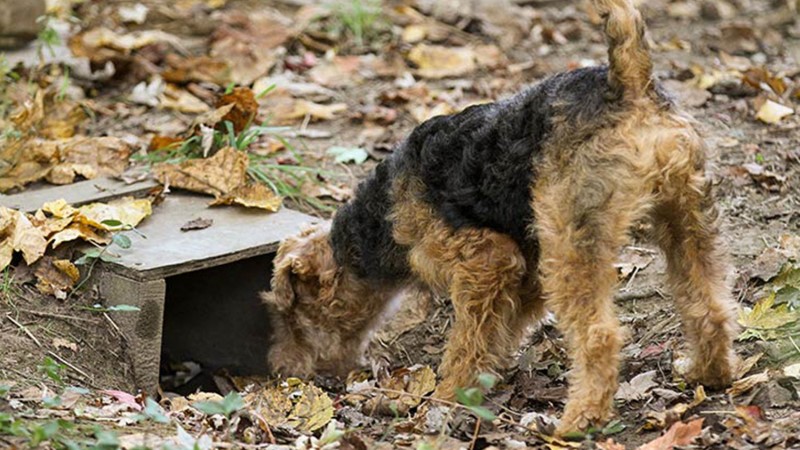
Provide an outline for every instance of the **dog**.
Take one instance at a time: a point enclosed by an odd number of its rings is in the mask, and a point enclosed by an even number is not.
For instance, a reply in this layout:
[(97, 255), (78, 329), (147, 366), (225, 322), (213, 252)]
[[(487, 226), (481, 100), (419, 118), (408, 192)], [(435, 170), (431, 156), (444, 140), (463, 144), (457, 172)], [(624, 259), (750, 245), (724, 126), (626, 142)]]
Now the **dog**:
[(337, 211), (330, 226), (317, 226), (283, 242), (275, 257), (271, 292), (264, 296), (274, 315), (275, 340), (267, 357), (272, 368), (283, 374), (308, 375), (317, 372), (344, 373), (357, 363), (372, 333), (406, 288), (420, 283), (453, 301), (455, 319), (439, 370), (441, 380), (433, 396), (452, 400), (456, 388), (473, 385), (481, 372), (497, 373), (519, 344), (525, 329), (548, 309), (555, 314), (571, 360), (568, 397), (558, 431), (564, 433), (602, 424), (611, 417), (623, 340), (612, 300), (617, 276), (613, 265), (634, 224), (647, 222), (653, 239), (666, 255), (669, 283), (693, 362), (687, 378), (713, 388), (729, 384), (734, 376), (735, 304), (725, 280), (730, 267), (718, 233), (718, 216), (704, 172), (705, 147), (692, 119), (680, 110), (654, 79), (643, 19), (630, 0), (592, 0), (603, 21), (609, 48), (609, 65), (559, 73), (506, 100), (472, 107), (454, 115), (435, 117), (419, 125), (358, 187), (353, 198)]

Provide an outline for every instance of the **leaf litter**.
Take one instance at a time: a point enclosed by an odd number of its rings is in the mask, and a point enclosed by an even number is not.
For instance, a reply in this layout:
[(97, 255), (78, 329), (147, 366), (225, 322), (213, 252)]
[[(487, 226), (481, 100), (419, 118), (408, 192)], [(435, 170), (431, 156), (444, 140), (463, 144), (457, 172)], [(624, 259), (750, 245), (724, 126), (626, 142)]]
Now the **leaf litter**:
[[(68, 5), (79, 19), (68, 42), (73, 54), (99, 70), (59, 76), (60, 66), (36, 76), (34, 90), (8, 88), (12, 116), (0, 105), (1, 150), (0, 187), (9, 192), (42, 183), (64, 183), (121, 173), (144, 159), (167, 187), (206, 193), (217, 203), (248, 204), (274, 211), (281, 203), (280, 195), (299, 195), (336, 205), (350, 197), (356, 180), (387, 154), (413, 124), (517, 91), (524, 84), (557, 71), (602, 62), (599, 31), (585, 22), (593, 16), (577, 8), (518, 2), (412, 2), (396, 7), (384, 7), (373, 29), (357, 30), (370, 16), (342, 16), (344, 9), (307, 5), (245, 10), (221, 0), (184, 0), (167, 5)], [(775, 386), (797, 387), (796, 321), (798, 306), (797, 255), (777, 238), (798, 233), (791, 194), (797, 189), (796, 147), (798, 72), (790, 59), (793, 27), (761, 14), (772, 6), (690, 1), (640, 6), (652, 18), (650, 37), (667, 83), (688, 110), (706, 125), (720, 155), (713, 154), (708, 170), (716, 185), (728, 225), (737, 266), (753, 268), (737, 280), (743, 331), (738, 347), (746, 353), (729, 405), (722, 394), (684, 385), (677, 348), (678, 325), (666, 310), (653, 276), (663, 271), (663, 261), (652, 253), (627, 250), (617, 266), (627, 292), (619, 300), (623, 323), (633, 335), (624, 365), (618, 404), (621, 427), (586, 436), (601, 448), (669, 448), (675, 445), (790, 448), (794, 402), (776, 408)], [(582, 444), (536, 434), (550, 426), (563, 398), (565, 369), (561, 338), (547, 322), (543, 325), (547, 339), (530, 343), (529, 361), (513, 369), (489, 399), (507, 414), (537, 412), (526, 430), (483, 420), (479, 427), (440, 406), (434, 432), (448, 437), (426, 439), (406, 429), (392, 410), (411, 416), (424, 405), (414, 403), (436, 386), (432, 368), (437, 365), (450, 312), (438, 302), (431, 302), (428, 320), (414, 316), (383, 342), (392, 352), (390, 377), (381, 380), (364, 373), (342, 389), (321, 380), (283, 380), (241, 390), (243, 408), (200, 411), (191, 405), (201, 400), (221, 406), (228, 396), (168, 396), (158, 404), (139, 395), (81, 394), (74, 405), (86, 404), (79, 415), (94, 423), (147, 424), (148, 433), (118, 430), (123, 445), (206, 447), (233, 439), (254, 445), (276, 441), (290, 448), (420, 446), (427, 440), (434, 448), (469, 447), (474, 437), (482, 445), (575, 448)], [(22, 259), (35, 259), (31, 281), (62, 298), (75, 273), (58, 252), (65, 241), (86, 240), (105, 246), (115, 231), (99, 208), (80, 221), (68, 205), (55, 205), (34, 215), (2, 210), (0, 260), (14, 275), (24, 276)], [(320, 166), (308, 182), (278, 189), (273, 173), (258, 173), (264, 167), (296, 175), (309, 166)], [(259, 126), (263, 117), (273, 126), (291, 126), (287, 135), (307, 137), (296, 147), (269, 133), (241, 137)], [(250, 400), (271, 389), (269, 398), (284, 408), (254, 408)], [(85, 97), (61, 96), (63, 77)], [(754, 235), (779, 245), (750, 247)], [(14, 403), (23, 398), (11, 390)]]

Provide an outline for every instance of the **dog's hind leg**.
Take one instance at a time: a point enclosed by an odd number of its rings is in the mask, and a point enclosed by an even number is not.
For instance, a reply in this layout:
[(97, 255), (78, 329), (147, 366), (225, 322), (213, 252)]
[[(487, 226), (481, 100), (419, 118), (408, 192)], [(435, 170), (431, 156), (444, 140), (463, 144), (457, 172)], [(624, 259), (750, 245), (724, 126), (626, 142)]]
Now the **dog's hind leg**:
[(735, 311), (736, 307), (725, 279), (730, 267), (718, 235), (717, 214), (710, 193), (710, 186), (704, 178), (701, 170), (686, 164), (681, 171), (677, 171), (670, 176), (670, 185), (665, 186), (652, 215), (654, 235), (666, 256), (668, 267), (668, 281), (672, 289), (675, 303), (683, 323), (684, 333), (691, 353), (692, 363), (689, 378), (711, 387), (721, 387), (730, 383), (734, 375), (736, 358), (733, 349), (733, 340), (736, 334)]

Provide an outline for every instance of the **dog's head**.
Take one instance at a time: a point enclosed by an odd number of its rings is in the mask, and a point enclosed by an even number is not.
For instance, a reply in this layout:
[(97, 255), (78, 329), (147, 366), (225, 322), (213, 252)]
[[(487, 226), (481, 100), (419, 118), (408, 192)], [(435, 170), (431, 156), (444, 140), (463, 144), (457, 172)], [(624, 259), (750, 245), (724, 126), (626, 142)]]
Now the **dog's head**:
[(342, 272), (335, 261), (329, 239), (329, 226), (321, 225), (306, 230), (294, 237), (287, 239), (280, 245), (275, 259), (270, 291), (261, 295), (269, 307), (273, 325), (273, 341), (269, 352), (268, 361), (273, 371), (288, 375), (307, 376), (318, 370), (332, 370), (340, 364), (341, 343), (344, 339), (342, 325), (332, 312), (330, 307), (336, 296)]

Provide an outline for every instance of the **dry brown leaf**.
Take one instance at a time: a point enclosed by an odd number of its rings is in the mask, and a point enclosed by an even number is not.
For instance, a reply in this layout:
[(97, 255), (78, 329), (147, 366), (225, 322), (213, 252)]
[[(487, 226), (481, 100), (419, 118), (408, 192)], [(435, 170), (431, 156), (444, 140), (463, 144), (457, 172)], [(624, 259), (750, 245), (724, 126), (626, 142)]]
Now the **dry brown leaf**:
[(2, 174), (0, 181), (0, 192), (25, 185), (44, 178), (55, 184), (67, 184), (73, 182), (77, 175), (90, 179), (99, 176), (117, 176), (126, 169), (131, 152), (130, 146), (120, 139), (112, 137), (73, 137), (73, 138), (54, 141), (35, 139), (29, 139), (12, 142), (0, 152), (0, 158), (12, 164), (11, 169)]
[(274, 13), (255, 13), (247, 15), (240, 12), (233, 12), (222, 18), (224, 23), (211, 35), (211, 43), (210, 56), (217, 60), (225, 62), (231, 69), (230, 79), (239, 85), (249, 86), (258, 78), (267, 73), (277, 60), (276, 48), (283, 44), (292, 35), (287, 25), (289, 21), (285, 18)]
[(228, 194), (214, 200), (210, 205), (227, 205), (236, 204), (251, 208), (257, 208), (266, 210), (272, 212), (279, 210), (282, 203), (282, 198), (274, 193), (273, 191), (262, 184), (240, 185)]
[(314, 120), (331, 120), (335, 118), (337, 114), (347, 110), (347, 105), (343, 103), (336, 103), (327, 105), (321, 104), (306, 100), (296, 100), (291, 111), (282, 117), (276, 119), (288, 121), (303, 119), (307, 116)]
[(73, 288), (80, 278), (80, 273), (75, 265), (68, 260), (55, 259), (49, 256), (45, 256), (36, 263), (34, 272), (37, 279), (37, 288), (42, 294), (49, 295), (54, 295), (60, 299), (66, 298), (66, 293)]
[(305, 384), (297, 378), (289, 378), (279, 384), (262, 389), (245, 396), (245, 401), (252, 405), (253, 409), (272, 427), (284, 426), (293, 428), (302, 432), (311, 432), (325, 426), (333, 417), (333, 403), (326, 393), (317, 387), (310, 384)]
[(173, 84), (167, 84), (163, 92), (159, 98), (160, 106), (167, 109), (171, 109), (187, 113), (204, 113), (210, 110), (210, 107), (204, 102), (189, 92)]
[(116, 56), (130, 54), (132, 51), (151, 44), (162, 42), (168, 43), (181, 49), (180, 39), (176, 36), (159, 30), (149, 30), (137, 31), (126, 34), (119, 34), (106, 27), (99, 27), (74, 35), (69, 41), (69, 48), (76, 57), (86, 57), (95, 62), (104, 62)]
[(218, 122), (230, 121), (233, 124), (234, 132), (239, 133), (252, 124), (256, 117), (259, 106), (255, 99), (255, 95), (252, 90), (246, 87), (237, 87), (229, 94), (224, 94), (217, 100), (216, 107), (219, 109), (231, 105), (228, 111)]
[(750, 391), (757, 386), (766, 382), (769, 381), (769, 373), (767, 369), (764, 372), (746, 377), (733, 382), (732, 386), (725, 392), (733, 397), (738, 396)]
[(434, 371), (428, 366), (417, 365), (412, 367), (394, 370), (389, 377), (379, 380), (380, 387), (387, 390), (374, 397), (370, 398), (364, 405), (364, 409), (368, 411), (379, 411), (385, 413), (390, 413), (394, 407), (400, 415), (404, 415), (412, 408), (418, 406), (422, 401), (422, 397), (434, 390), (436, 386), (436, 377)]
[(166, 63), (169, 67), (161, 75), (164, 80), (171, 83), (182, 84), (193, 82), (207, 82), (219, 85), (224, 86), (231, 82), (231, 70), (227, 63), (207, 56), (203, 56), (182, 58), (174, 54), (168, 54), (166, 57)]
[(188, 160), (178, 165), (164, 163), (156, 166), (153, 171), (160, 182), (169, 186), (212, 195), (217, 198), (222, 197), (231, 192), (238, 187), (245, 184), (249, 159), (245, 152), (238, 151), (231, 147), (225, 147), (209, 158)]
[(700, 418), (687, 423), (679, 422), (674, 424), (664, 435), (650, 442), (639, 447), (638, 450), (670, 450), (677, 446), (688, 445), (701, 434), (704, 418)]
[(411, 49), (408, 55), (408, 59), (416, 65), (418, 74), (425, 78), (437, 79), (441, 78), (461, 76), (471, 72), (477, 68), (475, 51), (469, 47), (446, 47), (434, 45), (420, 44)]

